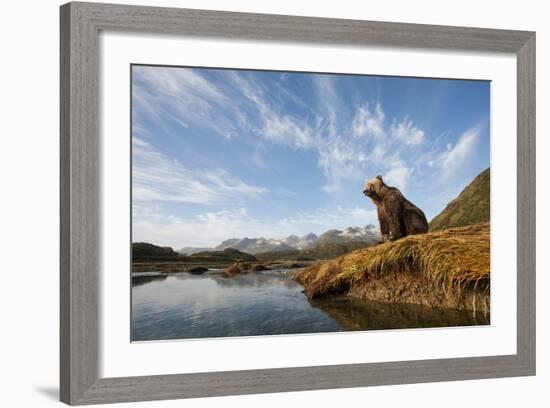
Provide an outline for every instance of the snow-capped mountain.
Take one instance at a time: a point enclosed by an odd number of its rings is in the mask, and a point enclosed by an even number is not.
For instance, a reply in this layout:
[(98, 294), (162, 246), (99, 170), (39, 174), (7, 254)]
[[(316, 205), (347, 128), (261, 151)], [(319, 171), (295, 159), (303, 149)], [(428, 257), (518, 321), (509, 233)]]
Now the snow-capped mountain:
[(301, 237), (295, 235), (291, 235), (283, 239), (253, 238), (235, 238), (226, 240), (214, 248), (194, 247), (185, 247), (177, 251), (181, 254), (190, 255), (199, 252), (215, 250), (218, 251), (231, 248), (250, 254), (256, 254), (264, 252), (269, 252), (291, 250), (302, 250), (313, 246), (318, 243), (341, 243), (355, 241), (373, 243), (381, 239), (379, 228), (371, 224), (362, 227), (350, 227), (343, 230), (329, 230), (319, 236), (313, 233), (307, 234)]
[(245, 253), (254, 254), (265, 252), (289, 250), (295, 249), (295, 247), (288, 245), (283, 241), (285, 240), (269, 239), (263, 238), (253, 238), (231, 239), (222, 242), (222, 243), (213, 249), (218, 250), (223, 250), (227, 248), (233, 248)]
[(209, 251), (213, 249), (212, 248), (206, 247), (185, 247), (175, 251), (183, 255), (192, 255), (199, 252)]
[(379, 241), (381, 237), (379, 228), (371, 224), (364, 227), (349, 227), (342, 231), (334, 229), (326, 232), (319, 236), (317, 242), (328, 243), (338, 243), (354, 241), (367, 242), (369, 243)]
[(310, 246), (315, 243), (318, 237), (315, 233), (310, 233), (300, 237), (293, 235), (289, 236), (282, 241), (289, 246), (299, 250), (304, 249)]
[(177, 252), (190, 254), (206, 250), (223, 250), (227, 248), (233, 248), (246, 253), (252, 254), (256, 254), (264, 252), (269, 252), (291, 250), (302, 250), (312, 246), (318, 243), (340, 243), (354, 241), (372, 243), (380, 240), (380, 230), (375, 226), (370, 224), (364, 227), (349, 227), (342, 231), (338, 230), (330, 230), (318, 236), (312, 232), (301, 237), (295, 235), (291, 235), (283, 239), (253, 238), (235, 238), (226, 240), (214, 248), (198, 248), (186, 247)]

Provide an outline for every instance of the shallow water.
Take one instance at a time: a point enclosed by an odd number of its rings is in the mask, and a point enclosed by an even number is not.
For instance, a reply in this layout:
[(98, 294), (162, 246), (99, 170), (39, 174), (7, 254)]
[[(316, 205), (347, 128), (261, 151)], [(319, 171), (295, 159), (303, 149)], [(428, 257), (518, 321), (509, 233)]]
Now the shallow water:
[(132, 288), (132, 341), (285, 334), (335, 332), (339, 331), (454, 326), (489, 324), (488, 317), (450, 309), (434, 309), (422, 306), (386, 304), (345, 297), (311, 301), (304, 296), (302, 286), (291, 279), (282, 271), (267, 271), (259, 273), (250, 273), (228, 278), (219, 273), (209, 272), (199, 276), (186, 273), (167, 276), (153, 276), (134, 278)]

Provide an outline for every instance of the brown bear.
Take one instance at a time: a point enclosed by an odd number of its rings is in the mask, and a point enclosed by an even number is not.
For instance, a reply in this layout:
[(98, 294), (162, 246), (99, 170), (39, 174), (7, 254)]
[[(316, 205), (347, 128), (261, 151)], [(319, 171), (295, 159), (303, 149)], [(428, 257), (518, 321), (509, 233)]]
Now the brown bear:
[(375, 179), (365, 181), (363, 193), (373, 201), (377, 208), (378, 215), (382, 237), (382, 242), (393, 241), (408, 235), (426, 233), (428, 230), (428, 223), (423, 211), (407, 200), (397, 188), (386, 185), (379, 174)]

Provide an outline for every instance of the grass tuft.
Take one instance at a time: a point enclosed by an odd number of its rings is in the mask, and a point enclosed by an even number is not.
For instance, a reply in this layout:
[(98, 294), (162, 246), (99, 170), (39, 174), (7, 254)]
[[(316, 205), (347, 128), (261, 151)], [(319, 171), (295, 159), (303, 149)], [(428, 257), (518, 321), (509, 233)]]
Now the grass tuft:
[(353, 288), (388, 275), (403, 272), (418, 274), (431, 285), (438, 287), (445, 293), (455, 289), (469, 288), (484, 291), (489, 290), (490, 278), (490, 230), (488, 222), (469, 226), (418, 235), (409, 236), (394, 242), (390, 242), (352, 252), (328, 262), (306, 268), (296, 279), (300, 283), (304, 286), (306, 295), (310, 298), (315, 298), (348, 293)]

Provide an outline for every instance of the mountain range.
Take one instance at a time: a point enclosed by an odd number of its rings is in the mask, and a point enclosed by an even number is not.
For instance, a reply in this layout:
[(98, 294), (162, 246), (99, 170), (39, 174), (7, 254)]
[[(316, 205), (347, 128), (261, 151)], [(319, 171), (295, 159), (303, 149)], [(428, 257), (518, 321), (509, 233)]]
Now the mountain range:
[(318, 236), (312, 232), (301, 237), (295, 235), (291, 235), (283, 239), (263, 238), (233, 238), (224, 241), (214, 248), (194, 247), (184, 247), (177, 251), (179, 254), (191, 255), (199, 252), (210, 251), (223, 251), (224, 249), (231, 248), (250, 254), (255, 254), (269, 252), (296, 250), (304, 250), (318, 244), (357, 242), (373, 243), (380, 240), (380, 233), (379, 228), (371, 224), (364, 227), (351, 227), (341, 230), (332, 229)]

